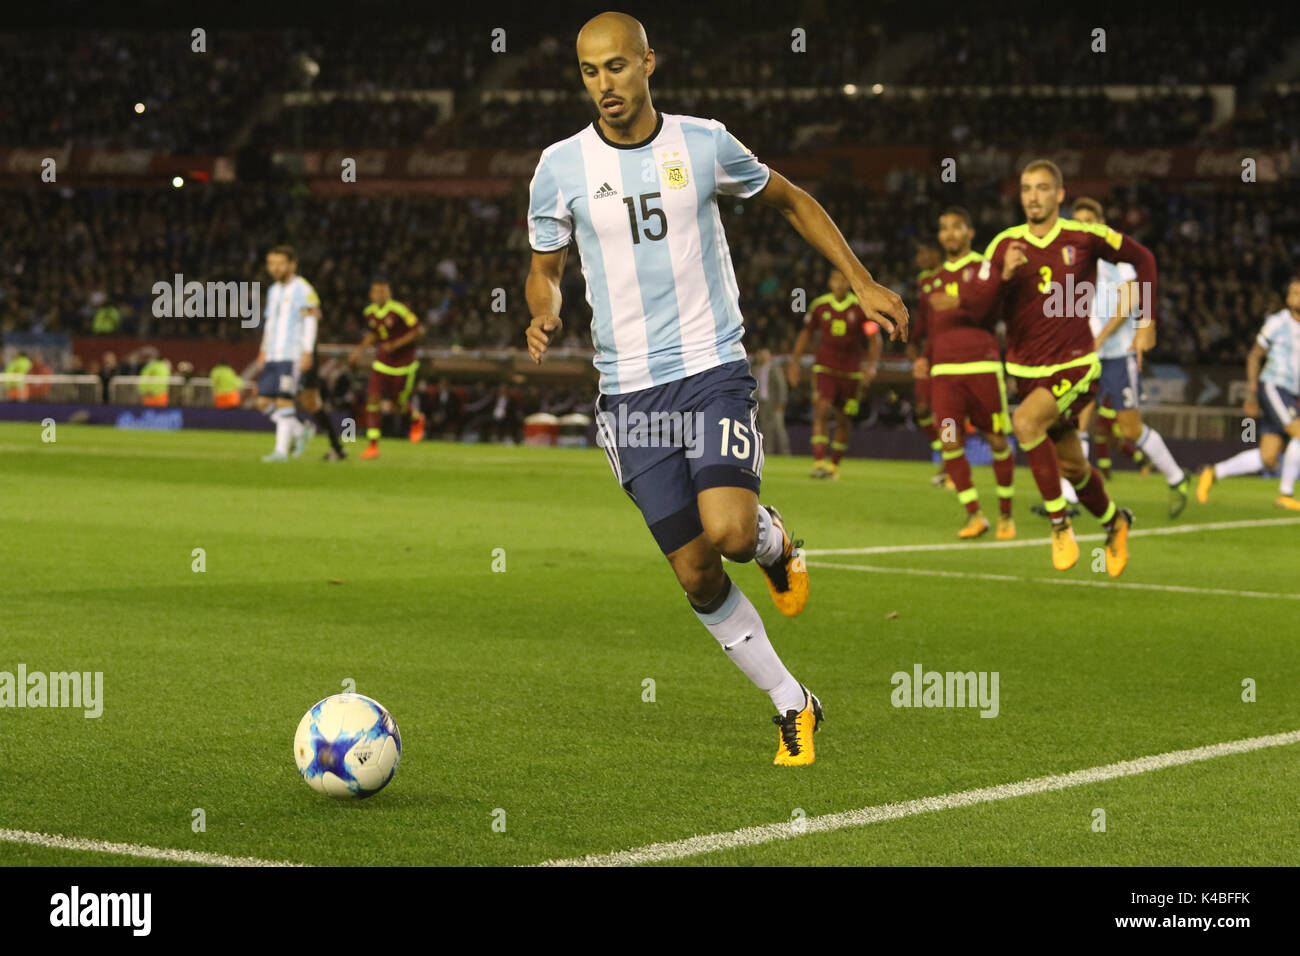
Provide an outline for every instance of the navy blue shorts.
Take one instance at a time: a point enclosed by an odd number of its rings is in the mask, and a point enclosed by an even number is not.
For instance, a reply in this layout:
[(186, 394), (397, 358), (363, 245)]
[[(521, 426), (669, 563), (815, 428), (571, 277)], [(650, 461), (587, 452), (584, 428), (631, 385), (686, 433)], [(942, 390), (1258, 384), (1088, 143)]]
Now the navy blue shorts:
[(1125, 411), (1139, 408), (1140, 398), (1140, 378), (1135, 355), (1128, 355), (1117, 358), (1104, 358), (1100, 360), (1101, 372), (1095, 400), (1100, 407), (1108, 398), (1112, 409), (1118, 411)]
[(266, 362), (258, 378), (257, 389), (259, 397), (292, 399), (296, 396), (299, 389), (298, 369), (295, 362), (286, 360)]
[(1260, 382), (1258, 388), (1258, 402), (1260, 406), (1262, 421), (1260, 428), (1261, 433), (1284, 434), (1286, 427), (1300, 415), (1300, 404), (1296, 395), (1272, 383)]
[(744, 358), (666, 384), (621, 394), (600, 394), (596, 403), (597, 442), (604, 448), (617, 480), (640, 510), (661, 551), (666, 555), (689, 543), (703, 532), (697, 504), (697, 494), (710, 487), (743, 487), (759, 493), (763, 462), (762, 437), (757, 424), (755, 392), (757, 385)]

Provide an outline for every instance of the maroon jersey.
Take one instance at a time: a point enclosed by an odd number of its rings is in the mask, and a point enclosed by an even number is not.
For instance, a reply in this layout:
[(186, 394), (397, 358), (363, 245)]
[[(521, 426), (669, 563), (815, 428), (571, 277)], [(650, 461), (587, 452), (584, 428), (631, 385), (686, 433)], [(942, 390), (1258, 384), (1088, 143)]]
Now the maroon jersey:
[(854, 293), (849, 293), (844, 300), (837, 301), (828, 293), (813, 300), (804, 322), (804, 328), (816, 331), (818, 335), (818, 344), (814, 362), (814, 370), (826, 370), (844, 373), (857, 373), (861, 371), (865, 349), (871, 336), (879, 333), (879, 324), (867, 319)]
[(1000, 299), (1008, 333), (1007, 370), (1014, 375), (1031, 378), (1043, 376), (1043, 368), (1071, 362), (1094, 352), (1094, 338), (1088, 318), (1098, 259), (1128, 262), (1135, 267), (1150, 321), (1155, 322), (1156, 269), (1154, 255), (1140, 243), (1106, 226), (1060, 218), (1050, 232), (1041, 239), (1030, 234), (1027, 223), (1003, 231), (988, 245), (985, 255), (999, 278), (1010, 242), (1020, 241), (1028, 260), (997, 291), (985, 290), (987, 297)]
[[(995, 303), (1001, 274), (994, 273), (990, 263), (977, 253), (972, 252), (955, 261), (946, 261), (941, 268), (922, 283), (921, 293), (927, 309), (927, 353), (932, 365), (1000, 360), (996, 338), (985, 321)], [(959, 305), (950, 309), (935, 309), (929, 306), (928, 297), (937, 293), (944, 293), (959, 300)]]
[(379, 341), (378, 360), (386, 365), (395, 367), (408, 365), (416, 360), (416, 343), (414, 339), (395, 351), (385, 351), (385, 342), (402, 337), (419, 324), (415, 315), (401, 302), (390, 299), (381, 306), (370, 305), (363, 311), (367, 329), (375, 334)]
[(918, 296), (916, 309), (909, 330), (909, 341), (924, 344), (920, 354), (928, 360), (931, 356), (931, 343), (929, 337), (929, 317), (930, 311), (926, 299), (927, 293), (926, 288), (928, 281), (938, 273), (938, 269), (928, 269), (918, 273), (916, 280), (918, 287)]

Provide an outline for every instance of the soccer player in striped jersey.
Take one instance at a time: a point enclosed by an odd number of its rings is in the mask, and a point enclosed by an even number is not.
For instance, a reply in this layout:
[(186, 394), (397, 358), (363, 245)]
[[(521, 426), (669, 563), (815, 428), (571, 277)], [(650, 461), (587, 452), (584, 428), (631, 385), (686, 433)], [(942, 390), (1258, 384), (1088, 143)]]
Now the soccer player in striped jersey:
[(772, 646), (758, 611), (725, 572), (721, 558), (759, 564), (778, 609), (789, 617), (800, 613), (808, 598), (808, 577), (803, 555), (775, 508), (758, 505), (763, 459), (739, 307), (738, 289), (717, 203), (718, 196), (758, 200), (776, 207), (808, 242), (846, 275), (867, 318), (905, 339), (908, 313), (899, 297), (873, 280), (818, 202), (762, 163), (716, 120), (659, 113), (652, 104), (648, 82), (656, 66), (641, 23), (622, 13), (603, 13), (584, 25), (577, 38), (578, 69), (599, 116), (589, 127), (544, 149), (529, 187), (528, 230), (533, 253), (525, 291), (532, 319), (525, 335), (531, 357), (539, 363), (562, 326), (560, 282), (570, 240), (577, 239), (590, 307), (600, 389), (596, 406), (599, 435), (617, 480), (639, 509), (699, 620), (747, 677), (769, 696), (777, 711), (778, 765), (806, 765), (814, 761), (813, 734), (823, 717), (820, 703), (788, 670)]
[[(374, 346), (377, 352), (369, 379), (366, 403), (367, 447), (359, 456), (364, 460), (377, 459), (380, 454), (378, 445), (381, 434), (381, 412), (386, 415), (396, 409), (407, 411), (419, 366), (415, 345), (423, 333), (423, 327), (413, 312), (404, 304), (392, 298), (391, 287), (385, 278), (377, 278), (372, 282), (369, 295), (371, 302), (363, 312), (367, 331), (362, 341), (350, 354), (350, 363), (357, 363), (366, 349)], [(410, 439), (417, 442), (423, 438), (423, 420), (415, 410)]]
[[(810, 477), (839, 479), (839, 465), (851, 435), (852, 420), (858, 413), (861, 401), (878, 369), (882, 348), (879, 325), (866, 318), (843, 273), (833, 268), (829, 280), (830, 292), (814, 299), (795, 343), (787, 373), (790, 388), (797, 388), (800, 380), (800, 361), (814, 330), (818, 336), (814, 367), (814, 404), (812, 444), (815, 463)], [(828, 434), (827, 424), (833, 412), (836, 422), (836, 432), (833, 440)], [(831, 451), (830, 463), (825, 460), (828, 443)]]
[[(922, 288), (938, 271), (943, 261), (943, 254), (939, 246), (930, 241), (922, 241), (917, 246), (915, 264), (919, 271), (915, 279), (918, 291), (916, 312), (905, 354), (912, 360), (912, 372), (914, 380), (915, 412), (916, 423), (928, 438), (932, 454), (941, 454), (942, 446), (931, 407), (931, 389), (928, 329), (928, 312)], [(952, 484), (941, 461), (931, 484)]]
[[(1142, 422), (1140, 411), (1140, 377), (1143, 353), (1154, 345), (1154, 328), (1149, 322), (1139, 329), (1136, 318), (1136, 270), (1128, 263), (1098, 260), (1090, 322), (1101, 367), (1097, 396), (1079, 415), (1079, 432), (1086, 437), (1093, 412), (1105, 401), (1116, 404), (1115, 419), (1121, 432), (1164, 476), (1169, 488), (1169, 516), (1177, 518), (1186, 507), (1190, 482), (1186, 474), (1176, 461), (1159, 432)], [(1106, 225), (1101, 203), (1082, 196), (1073, 202), (1073, 218), (1079, 222)], [(1099, 461), (1103, 472), (1109, 469), (1109, 460), (1104, 465)]]
[[(970, 214), (962, 207), (950, 207), (939, 216), (938, 233), (946, 258), (941, 267), (922, 284), (927, 316), (929, 368), (933, 408), (942, 450), (941, 457), (968, 518), (957, 535), (964, 539), (979, 537), (991, 528), (982, 511), (965, 452), (965, 421), (969, 421), (984, 434), (992, 454), (999, 504), (996, 538), (1009, 541), (1017, 535), (1012, 514), (1014, 463), (1008, 437), (1010, 425), (1002, 363), (997, 340), (988, 323), (1000, 279), (985, 259), (970, 248), (974, 232)], [(981, 302), (982, 312), (972, 308), (974, 302)]]
[(320, 315), (320, 300), (311, 284), (296, 274), (297, 258), (293, 247), (279, 244), (267, 253), (266, 268), (273, 281), (267, 293), (263, 337), (257, 360), (257, 406), (274, 424), (276, 435), (274, 451), (262, 458), (264, 462), (288, 461), (291, 452), (296, 456), (302, 453), (309, 435), (295, 411), (295, 401), (300, 389), (302, 372), (313, 367), (317, 326)]
[(1199, 503), (1206, 503), (1215, 480), (1276, 468), (1284, 441), (1287, 447), (1282, 462), (1280, 493), (1275, 505), (1300, 512), (1300, 501), (1295, 496), (1295, 484), (1300, 475), (1300, 275), (1288, 283), (1285, 308), (1267, 317), (1247, 358), (1248, 393), (1244, 406), (1244, 414), (1251, 419), (1263, 418), (1259, 446), (1203, 469), (1198, 478), (1197, 496)]
[(1059, 571), (1076, 564), (1079, 552), (1059, 484), (1062, 474), (1074, 485), (1080, 504), (1099, 519), (1106, 531), (1105, 562), (1110, 576), (1120, 575), (1128, 562), (1127, 537), (1133, 518), (1131, 511), (1117, 507), (1107, 494), (1103, 477), (1086, 459), (1076, 430), (1078, 414), (1093, 398), (1101, 371), (1090, 326), (1088, 291), (1095, 282), (1098, 260), (1129, 262), (1137, 268), (1141, 322), (1154, 322), (1156, 268), (1153, 254), (1135, 240), (1107, 227), (1063, 218), (1058, 213), (1065, 196), (1061, 170), (1047, 159), (1029, 162), (1020, 175), (1020, 196), (1027, 222), (1003, 231), (990, 242), (985, 254), (1002, 280), (996, 293), (1006, 316), (1008, 335), (1006, 369), (1017, 381), (1020, 400), (1012, 422), (1018, 444), (1026, 454), (1050, 520), (1052, 561)]

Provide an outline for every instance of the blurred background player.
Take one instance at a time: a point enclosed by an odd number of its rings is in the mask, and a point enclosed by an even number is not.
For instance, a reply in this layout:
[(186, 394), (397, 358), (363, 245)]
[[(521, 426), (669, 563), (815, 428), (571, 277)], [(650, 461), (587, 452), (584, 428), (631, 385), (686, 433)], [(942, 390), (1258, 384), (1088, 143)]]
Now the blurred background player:
[(312, 367), (320, 308), (320, 300), (311, 284), (296, 274), (297, 260), (293, 247), (280, 244), (267, 253), (266, 268), (273, 281), (267, 293), (264, 331), (256, 365), (258, 371), (257, 400), (258, 409), (269, 417), (276, 429), (275, 450), (262, 458), (264, 462), (287, 461), (291, 453), (300, 456), (310, 436), (295, 412), (295, 399), (300, 387), (301, 372)]
[[(843, 273), (832, 268), (829, 278), (830, 292), (814, 299), (794, 346), (787, 374), (791, 388), (799, 387), (800, 362), (812, 334), (819, 336), (813, 367), (814, 409), (811, 441), (814, 461), (811, 477), (839, 479), (839, 462), (847, 449), (853, 422), (868, 387), (876, 374), (882, 350), (882, 341), (879, 324), (867, 318)], [(832, 439), (828, 434), (827, 424), (833, 410), (837, 428)], [(825, 461), (828, 442), (831, 450), (831, 461)]]
[(366, 400), (366, 420), (368, 444), (360, 457), (366, 460), (379, 458), (378, 442), (381, 436), (381, 415), (410, 408), (413, 420), (409, 437), (413, 443), (423, 439), (423, 415), (410, 401), (419, 365), (415, 345), (423, 333), (423, 325), (408, 307), (392, 298), (390, 285), (385, 278), (375, 278), (370, 287), (370, 303), (363, 312), (368, 331), (362, 341), (350, 355), (351, 362), (357, 363), (366, 349), (374, 345), (377, 355), (372, 365)]
[[(943, 253), (939, 245), (929, 241), (921, 241), (917, 248), (914, 262), (919, 271), (915, 280), (918, 288), (917, 311), (905, 352), (911, 361), (914, 381), (915, 410), (916, 422), (928, 439), (932, 454), (941, 454), (941, 444), (931, 406), (931, 382), (929, 374), (928, 310), (920, 287), (938, 271), (943, 259)], [(933, 480), (934, 484), (952, 486), (941, 460)]]
[[(1190, 482), (1184, 471), (1177, 463), (1160, 433), (1140, 420), (1140, 377), (1143, 353), (1154, 346), (1154, 328), (1148, 323), (1139, 328), (1136, 320), (1138, 289), (1135, 270), (1130, 263), (1114, 263), (1098, 259), (1090, 319), (1101, 370), (1096, 397), (1079, 415), (1079, 428), (1087, 457), (1086, 439), (1092, 415), (1100, 403), (1109, 402), (1115, 409), (1115, 418), (1122, 435), (1164, 475), (1169, 488), (1169, 516), (1177, 518), (1186, 507)], [(1101, 203), (1082, 196), (1073, 202), (1074, 218), (1078, 222), (1106, 225)], [(1104, 476), (1111, 463), (1098, 461)]]
[[(1007, 436), (1010, 426), (1001, 354), (989, 321), (1000, 281), (984, 258), (970, 249), (974, 232), (970, 214), (962, 207), (950, 207), (938, 217), (938, 236), (947, 259), (921, 286), (927, 314), (927, 348), (933, 416), (937, 426), (943, 463), (968, 516), (957, 536), (971, 539), (987, 533), (991, 525), (982, 512), (965, 453), (966, 420), (982, 431), (991, 449), (999, 503), (996, 538), (1003, 540), (1014, 539), (1016, 532), (1011, 510), (1014, 488), (1014, 460)], [(982, 312), (970, 303), (979, 301)]]
[(758, 384), (755, 396), (758, 402), (758, 418), (765, 455), (790, 455), (789, 440), (785, 424), (785, 413), (788, 396), (787, 378), (783, 371), (783, 363), (779, 363), (774, 359), (771, 349), (765, 346), (755, 351), (752, 372)]
[[(1274, 503), (1279, 507), (1300, 511), (1300, 501), (1295, 498), (1295, 483), (1300, 474), (1300, 344), (1300, 275), (1288, 283), (1285, 308), (1267, 317), (1247, 358), (1248, 393), (1243, 409), (1247, 418), (1258, 420), (1263, 411), (1258, 448), (1245, 451), (1215, 465), (1205, 467), (1198, 477), (1197, 500), (1205, 504), (1216, 479), (1257, 473), (1266, 468), (1276, 469), (1283, 442), (1287, 442), (1282, 468), (1280, 494)], [(1259, 366), (1267, 358), (1262, 373)]]
[[(591, 308), (599, 386), (596, 410), (605, 450), (617, 481), (640, 510), (697, 618), (745, 675), (773, 701), (778, 737), (777, 766), (809, 765), (815, 760), (813, 735), (823, 718), (820, 701), (790, 673), (772, 646), (760, 615), (723, 568), (722, 558), (759, 564), (778, 609), (787, 616), (800, 614), (807, 602), (809, 581), (803, 554), (774, 507), (759, 506), (763, 453), (756, 423), (755, 380), (748, 370), (734, 269), (718, 214), (718, 197), (757, 198), (779, 211), (815, 250), (849, 275), (865, 315), (906, 338), (907, 312), (899, 296), (874, 281), (819, 202), (762, 163), (716, 120), (657, 112), (648, 87), (657, 62), (640, 23), (623, 13), (603, 13), (584, 25), (577, 40), (578, 69), (599, 117), (581, 131), (544, 149), (530, 183), (527, 222), (532, 256), (525, 292), (532, 320), (525, 334), (531, 358), (538, 363), (561, 330), (561, 285), (568, 248), (576, 235)], [(680, 437), (646, 447), (639, 436), (612, 434), (612, 422), (632, 417), (672, 417), (699, 423), (688, 448)]]
[(1079, 412), (1092, 400), (1101, 371), (1087, 314), (1074, 309), (1076, 291), (1096, 277), (1096, 262), (1104, 257), (1135, 264), (1147, 321), (1154, 322), (1156, 266), (1153, 254), (1134, 240), (1108, 227), (1077, 222), (1058, 216), (1065, 194), (1060, 168), (1046, 159), (1028, 163), (1020, 176), (1020, 197), (1027, 221), (1003, 231), (990, 243), (985, 255), (1002, 279), (996, 294), (1006, 317), (1008, 343), (1006, 369), (1017, 381), (1020, 400), (1012, 422), (1018, 444), (1025, 453), (1051, 523), (1051, 545), (1054, 568), (1065, 571), (1077, 562), (1079, 550), (1059, 487), (1062, 475), (1072, 482), (1081, 505), (1099, 519), (1106, 531), (1105, 559), (1108, 575), (1119, 576), (1128, 562), (1127, 538), (1133, 515), (1128, 509), (1118, 508), (1106, 493), (1103, 477), (1085, 458), (1076, 428)]

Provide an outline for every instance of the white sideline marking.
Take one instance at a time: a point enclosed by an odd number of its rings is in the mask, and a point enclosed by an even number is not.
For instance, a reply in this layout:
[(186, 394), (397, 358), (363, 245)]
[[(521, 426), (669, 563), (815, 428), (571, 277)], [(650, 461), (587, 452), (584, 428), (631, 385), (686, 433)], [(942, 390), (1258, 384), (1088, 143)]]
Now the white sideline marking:
[(904, 568), (862, 565), (848, 565), (810, 561), (807, 566), (815, 567), (877, 573), (946, 577), (1020, 583), (1038, 583), (1194, 594), (1240, 597), (1300, 600), (1300, 593), (1284, 593), (1141, 583), (1056, 577), (1030, 577), (1004, 574), (913, 568)]
[(306, 864), (266, 860), (248, 857), (234, 857), (213, 853), (190, 851), (68, 837), (21, 830), (0, 829), (0, 842), (27, 844), (58, 849), (100, 852), (176, 862), (194, 863), (215, 866), (242, 867), (298, 867)]
[[(861, 555), (959, 550), (972, 550), (986, 548), (1015, 548), (1050, 544), (1049, 537), (1006, 541), (980, 542), (956, 542), (928, 544), (829, 549), (804, 549), (807, 556)], [(1150, 529), (1136, 528), (1129, 532), (1129, 537), (1181, 534), (1202, 531), (1215, 531), (1300, 524), (1300, 518), (1272, 518), (1170, 526)], [(1076, 535), (1078, 542), (1104, 540), (1104, 533)]]
[(1087, 769), (943, 795), (805, 818), (799, 833), (789, 821), (691, 837), (680, 841), (658, 843), (619, 852), (545, 861), (538, 866), (610, 866), (655, 863), (741, 847), (753, 846), (812, 833), (830, 832), (935, 811), (952, 809), (1017, 797), (1072, 788), (1214, 758), (1300, 742), (1300, 730), (1250, 738), (1139, 758)]

